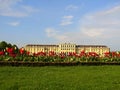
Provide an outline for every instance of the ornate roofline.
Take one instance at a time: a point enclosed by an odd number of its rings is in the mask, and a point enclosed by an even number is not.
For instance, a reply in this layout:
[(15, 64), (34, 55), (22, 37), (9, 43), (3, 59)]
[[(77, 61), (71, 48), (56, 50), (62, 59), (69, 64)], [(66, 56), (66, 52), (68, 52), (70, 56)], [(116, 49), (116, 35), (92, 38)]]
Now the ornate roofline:
[[(105, 45), (76, 45), (76, 47), (108, 47)], [(49, 45), (45, 44), (29, 44), (25, 46), (53, 46), (58, 47), (60, 45), (56, 45), (54, 44), (55, 45), (50, 44), (52, 45), (48, 44)]]

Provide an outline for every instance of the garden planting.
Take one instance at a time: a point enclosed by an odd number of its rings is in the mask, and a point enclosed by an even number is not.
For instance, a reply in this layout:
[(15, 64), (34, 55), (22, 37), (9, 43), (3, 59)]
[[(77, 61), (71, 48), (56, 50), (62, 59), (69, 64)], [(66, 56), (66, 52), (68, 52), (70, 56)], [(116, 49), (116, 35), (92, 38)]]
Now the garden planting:
[(18, 49), (16, 47), (12, 47), (8, 48), (6, 46), (6, 48), (0, 51), (0, 64), (3, 65), (15, 65), (15, 66), (23, 64), (21, 65), (34, 65), (32, 66), (37, 65), (37, 66), (41, 65), (39, 66), (50, 65), (80, 65), (78, 64), (85, 65), (87, 64), (90, 65), (109, 64), (115, 64), (119, 65), (120, 61), (120, 52), (108, 52), (104, 53), (103, 57), (98, 54), (94, 52), (88, 52), (82, 51), (78, 54), (77, 54), (74, 52), (70, 52), (67, 54), (63, 52), (62, 52), (58, 54), (53, 51), (47, 52), (42, 52), (42, 51), (40, 52), (31, 54), (31, 53), (26, 51), (24, 48)]

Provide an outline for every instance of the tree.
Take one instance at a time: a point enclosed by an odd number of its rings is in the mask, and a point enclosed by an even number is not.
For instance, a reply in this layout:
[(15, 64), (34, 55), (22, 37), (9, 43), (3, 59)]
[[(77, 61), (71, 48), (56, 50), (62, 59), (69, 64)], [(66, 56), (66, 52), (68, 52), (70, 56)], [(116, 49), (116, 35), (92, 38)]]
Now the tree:
[(13, 48), (17, 53), (19, 49), (18, 49), (17, 45), (14, 44), (13, 46), (11, 43), (4, 42), (6, 41), (1, 41), (0, 44), (0, 51), (2, 51), (7, 48)]
[(15, 45), (12, 45), (12, 48), (14, 48), (14, 52), (17, 53), (19, 52), (19, 47), (18, 49), (17, 45), (13, 44)]
[(12, 46), (9, 42), (7, 45), (7, 47), (12, 48)]
[(0, 42), (0, 50), (4, 50), (8, 45), (5, 41), (1, 41), (3, 42)]

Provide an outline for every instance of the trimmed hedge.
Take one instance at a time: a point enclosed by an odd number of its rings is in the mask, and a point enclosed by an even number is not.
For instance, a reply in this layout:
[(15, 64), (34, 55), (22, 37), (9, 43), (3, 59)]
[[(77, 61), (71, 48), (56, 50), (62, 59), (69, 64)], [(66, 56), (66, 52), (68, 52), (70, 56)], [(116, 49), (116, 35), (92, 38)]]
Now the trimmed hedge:
[(89, 66), (93, 65), (97, 66), (98, 65), (120, 65), (120, 62), (31, 62), (27, 61), (29, 62), (17, 61), (0, 61), (0, 66), (78, 66), (85, 65)]

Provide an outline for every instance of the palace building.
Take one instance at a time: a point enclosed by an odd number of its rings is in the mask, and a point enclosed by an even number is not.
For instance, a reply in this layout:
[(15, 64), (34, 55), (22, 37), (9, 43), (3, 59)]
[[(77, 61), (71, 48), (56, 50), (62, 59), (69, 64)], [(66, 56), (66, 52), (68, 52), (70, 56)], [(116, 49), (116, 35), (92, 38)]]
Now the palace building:
[(84, 50), (86, 53), (89, 52), (95, 52), (100, 55), (102, 56), (105, 52), (109, 52), (110, 50), (111, 49), (104, 45), (79, 45), (68, 43), (61, 43), (63, 44), (53, 45), (39, 45), (29, 44), (24, 47), (26, 51), (29, 51), (31, 53), (37, 53), (42, 51), (43, 52), (47, 52), (45, 53), (52, 51), (56, 52), (54, 53), (59, 53), (63, 52), (67, 54), (67, 53), (72, 52), (74, 52), (78, 54), (82, 51)]

